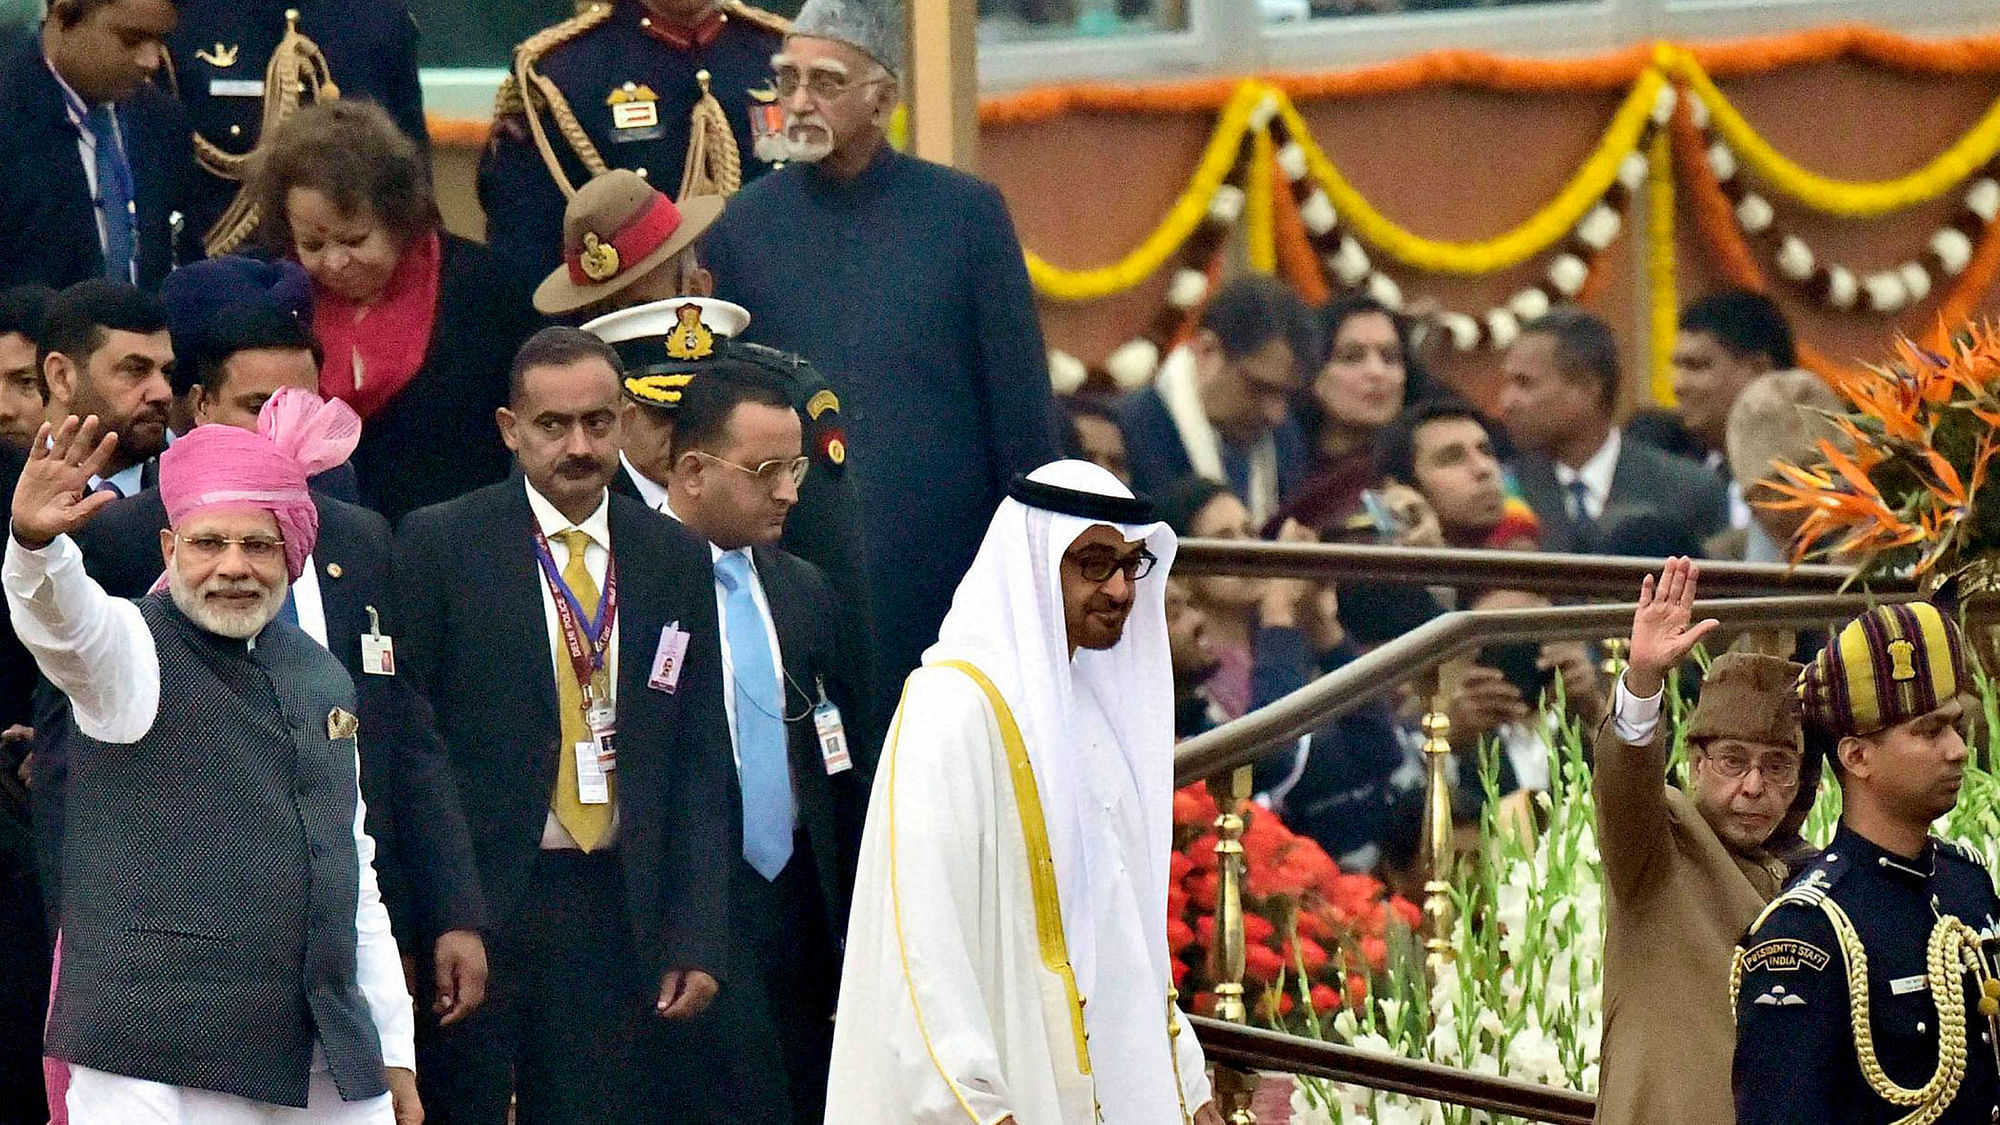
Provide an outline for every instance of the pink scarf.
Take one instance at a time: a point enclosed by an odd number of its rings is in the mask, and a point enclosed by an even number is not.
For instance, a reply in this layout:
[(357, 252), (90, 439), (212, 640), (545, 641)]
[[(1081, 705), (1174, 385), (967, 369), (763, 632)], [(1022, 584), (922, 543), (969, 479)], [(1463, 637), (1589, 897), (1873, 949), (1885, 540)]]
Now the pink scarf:
[[(441, 237), (432, 231), (406, 247), (378, 304), (358, 305), (328, 290), (315, 287), (313, 328), (326, 353), (319, 386), (324, 397), (344, 400), (365, 420), (392, 400), (415, 378), (426, 357), (437, 309), (441, 264)], [(354, 358), (358, 354), (362, 363), (362, 385), (356, 386)]]

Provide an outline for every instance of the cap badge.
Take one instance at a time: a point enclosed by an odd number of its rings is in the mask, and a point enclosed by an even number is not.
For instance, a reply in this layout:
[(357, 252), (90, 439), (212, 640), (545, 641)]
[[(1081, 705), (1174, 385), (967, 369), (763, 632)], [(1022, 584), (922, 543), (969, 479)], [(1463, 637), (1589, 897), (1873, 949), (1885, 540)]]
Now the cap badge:
[(701, 322), (701, 309), (697, 304), (681, 305), (676, 311), (678, 324), (666, 335), (664, 347), (668, 357), (682, 361), (708, 358), (714, 352), (714, 338), (712, 332)]
[(619, 252), (612, 244), (601, 241), (595, 232), (585, 232), (580, 259), (580, 265), (586, 277), (595, 282), (607, 281), (617, 273), (621, 264)]
[(1911, 641), (1898, 639), (1887, 646), (1887, 652), (1892, 661), (1891, 678), (1897, 682), (1905, 682), (1915, 679), (1917, 674), (1913, 661), (1915, 646)]

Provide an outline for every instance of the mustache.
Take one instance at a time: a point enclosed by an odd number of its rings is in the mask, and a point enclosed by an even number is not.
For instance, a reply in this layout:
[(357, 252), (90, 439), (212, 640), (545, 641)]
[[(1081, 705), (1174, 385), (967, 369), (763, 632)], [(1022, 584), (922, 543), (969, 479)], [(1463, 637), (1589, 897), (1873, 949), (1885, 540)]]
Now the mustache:
[(559, 461), (554, 470), (557, 475), (573, 477), (581, 477), (599, 474), (605, 467), (598, 461), (589, 457), (571, 456)]

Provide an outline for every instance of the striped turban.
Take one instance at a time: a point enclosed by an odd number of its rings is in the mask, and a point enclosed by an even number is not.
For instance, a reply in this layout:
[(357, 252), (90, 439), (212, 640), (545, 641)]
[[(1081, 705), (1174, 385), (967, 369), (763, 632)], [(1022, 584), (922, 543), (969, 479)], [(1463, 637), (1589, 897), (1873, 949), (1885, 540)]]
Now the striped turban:
[(1879, 606), (1846, 624), (1800, 675), (1796, 688), (1808, 722), (1833, 737), (1871, 734), (1933, 712), (1971, 688), (1961, 634), (1954, 623), (1928, 602)]

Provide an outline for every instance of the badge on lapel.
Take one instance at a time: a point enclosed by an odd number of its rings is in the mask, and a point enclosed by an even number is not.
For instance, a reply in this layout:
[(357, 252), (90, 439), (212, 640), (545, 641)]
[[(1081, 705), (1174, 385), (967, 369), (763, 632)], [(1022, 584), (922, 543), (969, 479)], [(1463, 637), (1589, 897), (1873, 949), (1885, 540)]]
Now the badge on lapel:
[(654, 140), (662, 136), (664, 131), (660, 123), (657, 94), (647, 85), (628, 81), (613, 89), (605, 101), (611, 112), (614, 142), (630, 142)]
[(327, 720), (327, 735), (329, 740), (336, 741), (358, 736), (359, 722), (355, 715), (339, 707), (335, 707), (329, 713)]

